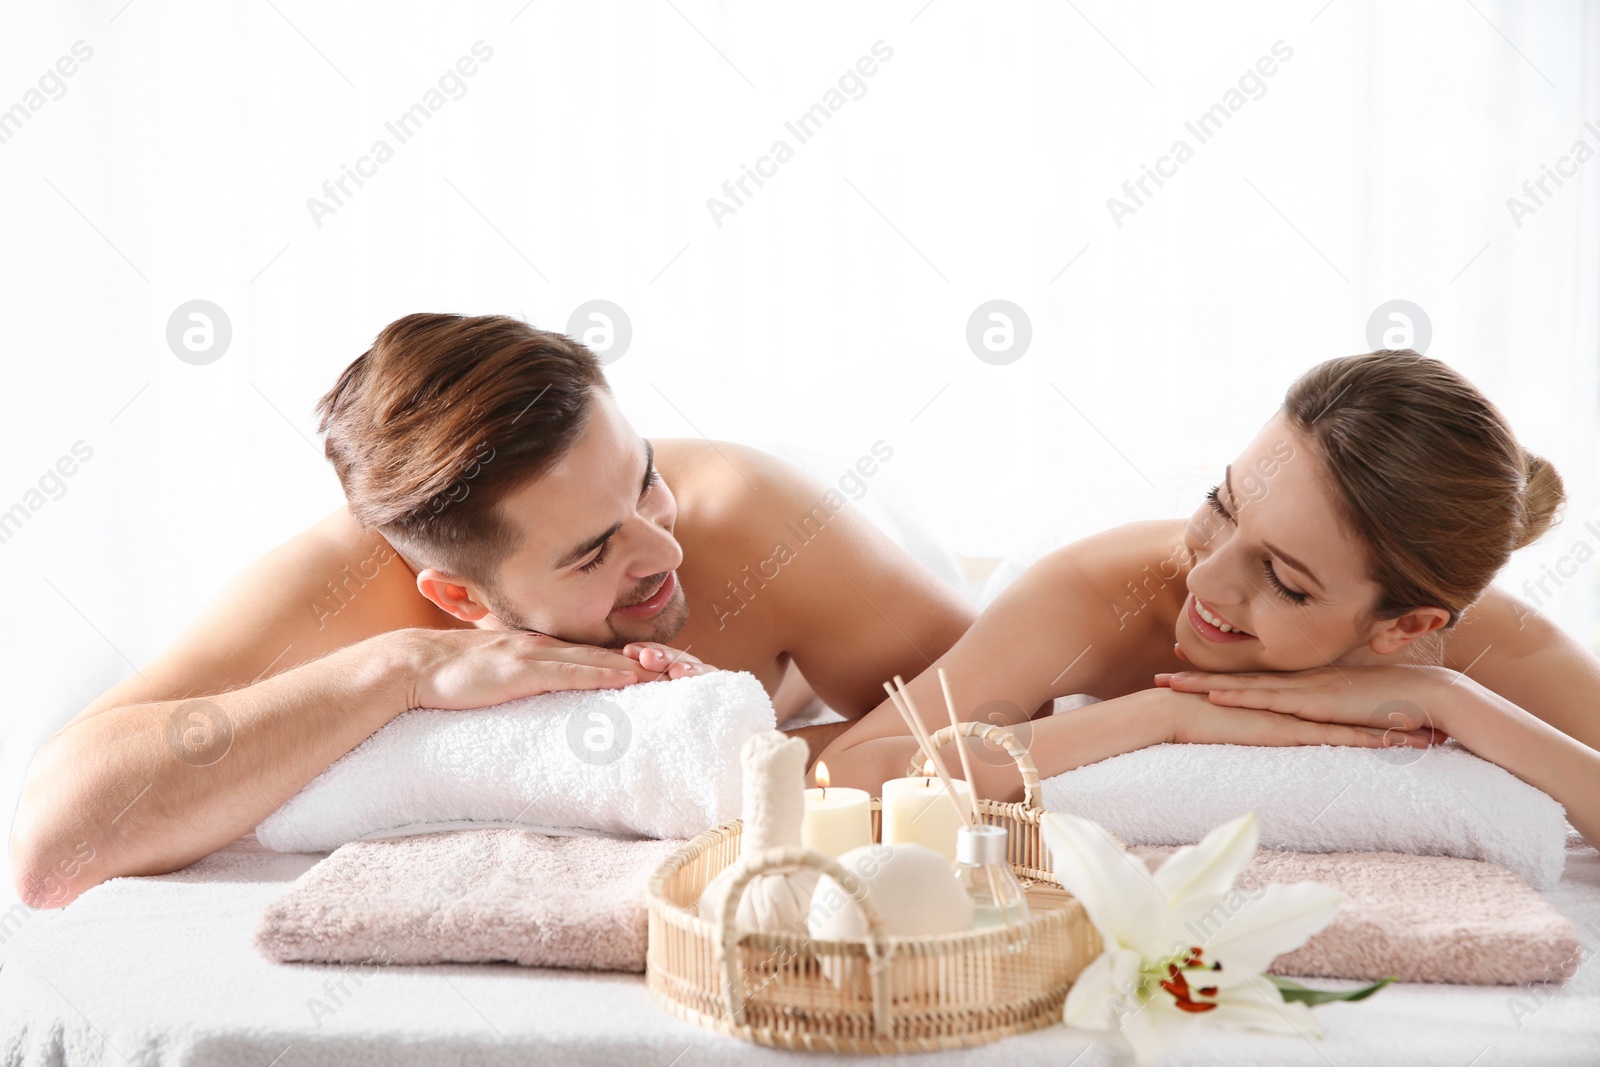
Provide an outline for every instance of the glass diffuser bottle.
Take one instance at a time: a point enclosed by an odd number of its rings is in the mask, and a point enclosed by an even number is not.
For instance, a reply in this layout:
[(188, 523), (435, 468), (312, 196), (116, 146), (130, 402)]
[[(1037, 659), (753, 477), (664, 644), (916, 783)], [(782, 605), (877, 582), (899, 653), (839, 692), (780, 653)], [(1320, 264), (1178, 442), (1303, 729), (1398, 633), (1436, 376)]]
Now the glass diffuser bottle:
[(957, 828), (956, 877), (974, 904), (974, 927), (978, 929), (1003, 925), (1022, 926), (1028, 922), (1029, 910), (1024, 891), (1007, 860), (1008, 832), (1003, 826), (981, 825)]

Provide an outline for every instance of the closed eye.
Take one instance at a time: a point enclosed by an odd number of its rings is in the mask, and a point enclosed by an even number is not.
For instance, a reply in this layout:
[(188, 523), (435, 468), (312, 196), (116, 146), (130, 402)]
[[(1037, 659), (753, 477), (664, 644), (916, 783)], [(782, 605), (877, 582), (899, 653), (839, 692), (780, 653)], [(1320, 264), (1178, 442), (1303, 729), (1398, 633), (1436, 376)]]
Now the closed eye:
[(1269, 583), (1279, 595), (1296, 604), (1304, 604), (1309, 598), (1309, 594), (1291, 589), (1283, 584), (1273, 569), (1271, 559), (1266, 557), (1263, 561), (1263, 569)]
[[(580, 566), (578, 570), (584, 573), (590, 573), (602, 565), (608, 554), (610, 543), (609, 539), (600, 546), (594, 558), (589, 562)], [(642, 501), (660, 481), (659, 475), (653, 464), (653, 450), (651, 456), (652, 461), (648, 467), (640, 497)]]
[(1231, 521), (1233, 517), (1220, 501), (1219, 494), (1220, 485), (1214, 485), (1208, 492), (1206, 496), (1206, 500), (1210, 507), (1225, 518)]
[(588, 573), (598, 568), (604, 561), (608, 554), (610, 542), (609, 540), (601, 545), (595, 557), (588, 563), (581, 565), (578, 569), (584, 573)]
[[(1269, 584), (1279, 596), (1295, 604), (1303, 604), (1310, 599), (1309, 594), (1290, 588), (1284, 584), (1273, 569), (1271, 556), (1262, 559), (1263, 570)], [(1213, 486), (1208, 492), (1206, 498), (1208, 505), (1220, 515), (1232, 522), (1233, 517), (1221, 502), (1219, 496), (1220, 486)]]

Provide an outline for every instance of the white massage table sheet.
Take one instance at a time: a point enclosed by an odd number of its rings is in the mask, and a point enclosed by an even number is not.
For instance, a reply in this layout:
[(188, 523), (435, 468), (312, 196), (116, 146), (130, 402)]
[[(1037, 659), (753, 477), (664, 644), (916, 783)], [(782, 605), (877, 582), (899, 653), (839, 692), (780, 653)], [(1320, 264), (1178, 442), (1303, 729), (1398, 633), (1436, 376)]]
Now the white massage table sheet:
[[(1131, 1062), (1121, 1047), (1059, 1026), (967, 1050), (891, 1057), (849, 1057), (785, 1052), (746, 1044), (678, 1021), (652, 1002), (641, 976), (530, 969), (507, 964), (377, 968), (271, 964), (256, 953), (250, 940), (262, 908), (323, 855), (264, 852), (251, 834), (182, 872), (153, 878), (119, 878), (100, 885), (25, 935), (0, 970), (0, 1061), (7, 1065), (176, 1067), (202, 1064), (306, 1065), (650, 1065), (654, 1067), (859, 1062), (930, 1065), (1044, 1063), (1080, 1067)], [(1370, 1001), (1317, 1008), (1326, 1036), (1316, 1043), (1298, 1037), (1194, 1029), (1195, 1038), (1162, 1062), (1171, 1064), (1300, 1065), (1438, 1064), (1442, 1067), (1600, 1063), (1600, 876), (1600, 856), (1574, 842), (1564, 879), (1546, 896), (1578, 925), (1588, 961), (1569, 984), (1535, 992), (1526, 987), (1391, 986)], [(318, 1017), (315, 1000), (334, 1010)], [(327, 992), (344, 974), (344, 991)]]

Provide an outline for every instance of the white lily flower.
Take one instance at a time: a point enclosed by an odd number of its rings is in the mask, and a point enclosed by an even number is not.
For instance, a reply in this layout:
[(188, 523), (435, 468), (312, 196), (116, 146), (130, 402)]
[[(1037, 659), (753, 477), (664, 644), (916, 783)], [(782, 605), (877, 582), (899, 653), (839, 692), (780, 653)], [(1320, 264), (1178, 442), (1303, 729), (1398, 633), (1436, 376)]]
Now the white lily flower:
[(1234, 885), (1257, 851), (1258, 829), (1254, 811), (1216, 828), (1200, 844), (1179, 849), (1152, 875), (1140, 859), (1125, 852), (1101, 826), (1081, 817), (1055, 812), (1044, 814), (1041, 825), (1056, 877), (1083, 904), (1104, 945), (1104, 952), (1087, 966), (1070, 989), (1063, 1014), (1066, 1024), (1087, 1029), (1119, 1029), (1132, 1045), (1138, 1062), (1147, 1064), (1182, 1036), (1183, 1024), (1197, 1019), (1215, 1025), (1321, 1036), (1307, 1003), (1286, 1002), (1277, 986), (1262, 975), (1275, 957), (1298, 948), (1332, 919), (1344, 897), (1334, 889), (1314, 882), (1267, 886), (1249, 894)]

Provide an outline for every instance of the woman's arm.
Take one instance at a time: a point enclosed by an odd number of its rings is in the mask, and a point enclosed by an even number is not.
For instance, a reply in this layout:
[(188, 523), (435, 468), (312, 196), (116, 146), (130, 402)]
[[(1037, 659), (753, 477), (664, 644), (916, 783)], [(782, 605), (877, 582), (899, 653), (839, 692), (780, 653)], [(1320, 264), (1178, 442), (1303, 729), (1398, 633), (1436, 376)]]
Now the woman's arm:
[[(1378, 667), (1327, 669), (1279, 675), (1176, 675), (1172, 687), (1192, 693), (1212, 692), (1212, 701), (1234, 706), (1276, 710), (1319, 721), (1372, 722), (1372, 712), (1408, 701), (1426, 713), (1432, 725), (1454, 737), (1475, 754), (1501, 766), (1564, 804), (1570, 822), (1592, 846), (1600, 844), (1600, 660), (1534, 609), (1493, 586), (1446, 636), (1444, 668)], [(1396, 723), (1418, 726), (1403, 715)]]
[[(960, 719), (1006, 725), (1026, 744), (1043, 778), (1112, 756), (1167, 741), (1272, 745), (1306, 744), (1381, 745), (1384, 729), (1298, 721), (1267, 713), (1213, 706), (1205, 697), (1149, 688), (1152, 671), (1170, 661), (1172, 619), (1177, 607), (1153, 600), (1132, 612), (1119, 594), (1171, 551), (1172, 523), (1145, 523), (1113, 530), (1060, 549), (1038, 562), (1002, 593), (950, 650), (909, 683), (908, 689), (930, 732), (949, 722), (935, 668), (947, 671)], [(887, 698), (822, 751), (833, 784), (859, 787), (877, 795), (884, 780), (903, 776), (918, 747)], [(1020, 799), (1020, 785), (1009, 755), (985, 742), (967, 738), (976, 789), (991, 799)], [(1053, 697), (1084, 692), (1110, 698), (1066, 714), (1033, 718)], [(1148, 590), (1182, 601), (1183, 585), (1180, 577), (1169, 588)], [(960, 774), (960, 760), (953, 745), (943, 751), (952, 774)]]
[(1464, 673), (1472, 699), (1449, 707), (1442, 728), (1479, 756), (1495, 762), (1550, 795), (1565, 806), (1568, 819), (1589, 844), (1600, 847), (1600, 660), (1547, 618), (1513, 596), (1492, 587), (1457, 627), (1446, 645), (1446, 665)]
[(1467, 678), (1447, 685), (1456, 692), (1438, 706), (1441, 727), (1472, 752), (1497, 764), (1550, 795), (1565, 807), (1567, 818), (1590, 845), (1600, 848), (1600, 752), (1519, 706), (1509, 698)]
[[(1328, 744), (1378, 748), (1396, 744), (1427, 748), (1428, 740), (1422, 733), (1314, 722), (1272, 712), (1212, 705), (1203, 694), (1180, 693), (1167, 688), (1153, 688), (1009, 727), (1027, 749), (1042, 780), (1114, 756), (1162, 743), (1239, 744), (1273, 747)], [(849, 753), (850, 773), (863, 776), (850, 784), (877, 794), (884, 780), (904, 776), (918, 749), (916, 741), (903, 733), (862, 742)], [(1009, 803), (1022, 800), (1023, 788), (1012, 758), (1000, 748), (969, 739), (974, 785), (980, 797)], [(952, 777), (961, 777), (963, 769), (952, 745), (940, 750)], [(942, 703), (922, 712), (931, 732), (936, 728), (929, 711), (942, 716), (937, 723), (948, 724)], [(832, 774), (834, 757), (824, 755)]]
[[(1002, 593), (953, 646), (908, 683), (909, 692), (930, 732), (949, 722), (935, 667), (947, 671), (960, 719), (1016, 727), (1028, 722), (1054, 695), (1103, 690), (1107, 665), (1115, 664), (1119, 643), (1099, 631), (1090, 578), (1080, 567), (1082, 553), (1069, 546), (1042, 559)], [(892, 703), (884, 699), (820, 754), (834, 784), (864, 788), (876, 795), (885, 780), (902, 776), (917, 747)], [(968, 740), (979, 792), (993, 797), (1018, 785), (1009, 757), (982, 742)], [(944, 752), (948, 766), (957, 769), (961, 763), (953, 745)], [(1112, 721), (1115, 715), (1099, 711), (1094, 718)]]
[(1600, 749), (1600, 660), (1535, 609), (1493, 586), (1446, 636), (1444, 665), (1461, 672), (1591, 749)]
[[(1524, 708), (1509, 696), (1452, 668), (1427, 666), (1346, 666), (1277, 674), (1234, 675), (1182, 672), (1163, 678), (1172, 689), (1192, 695), (1206, 695), (1214, 705), (1270, 711), (1313, 722), (1377, 725), (1387, 722), (1398, 730), (1438, 728), (1480, 757), (1492, 761), (1553, 797), (1566, 808), (1567, 817), (1590, 844), (1600, 847), (1600, 752)], [(1560, 657), (1547, 661), (1554, 674), (1549, 686), (1565, 686), (1558, 697), (1557, 710), (1565, 714), (1586, 701), (1592, 709), (1600, 700), (1600, 686), (1583, 671), (1564, 671)]]

